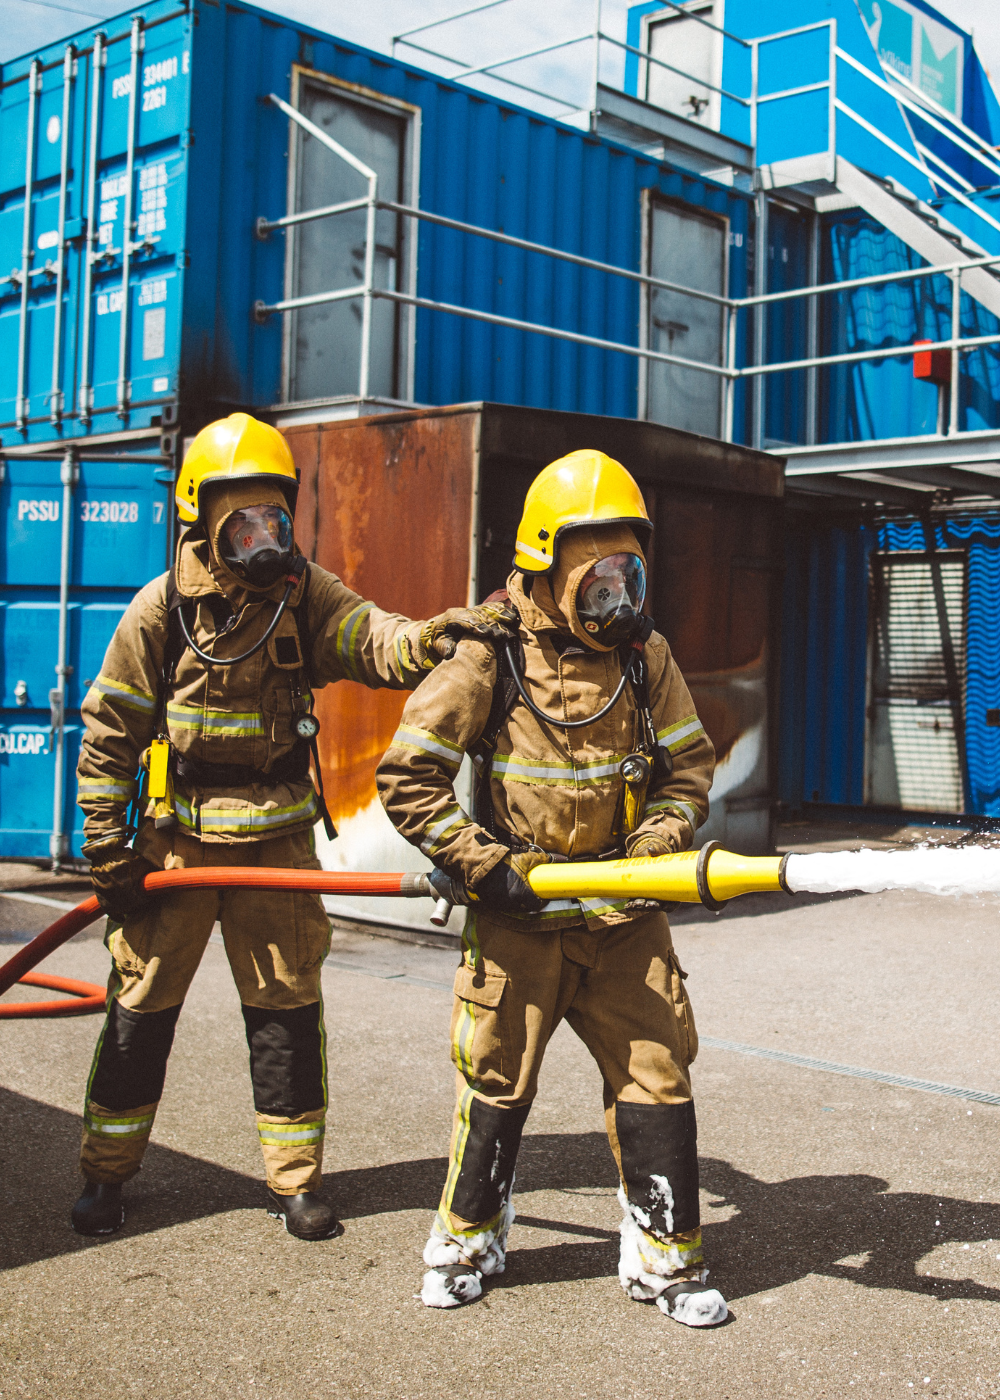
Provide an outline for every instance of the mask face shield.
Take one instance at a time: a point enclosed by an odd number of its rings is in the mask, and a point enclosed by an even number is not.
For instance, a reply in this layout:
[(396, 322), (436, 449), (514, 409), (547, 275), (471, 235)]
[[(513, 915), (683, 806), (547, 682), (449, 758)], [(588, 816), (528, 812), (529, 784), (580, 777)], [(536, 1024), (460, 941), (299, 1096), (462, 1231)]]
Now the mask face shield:
[(635, 554), (618, 553), (599, 560), (582, 578), (576, 593), (576, 612), (583, 629), (592, 640), (604, 647), (614, 647), (628, 640), (635, 631), (644, 600), (646, 588), (646, 572), (642, 560)]
[(267, 588), (275, 583), (290, 569), (294, 556), (293, 527), (289, 514), (278, 506), (269, 504), (245, 507), (233, 512), (222, 524), (218, 538), (219, 553), (224, 563), (235, 576), (258, 588)]

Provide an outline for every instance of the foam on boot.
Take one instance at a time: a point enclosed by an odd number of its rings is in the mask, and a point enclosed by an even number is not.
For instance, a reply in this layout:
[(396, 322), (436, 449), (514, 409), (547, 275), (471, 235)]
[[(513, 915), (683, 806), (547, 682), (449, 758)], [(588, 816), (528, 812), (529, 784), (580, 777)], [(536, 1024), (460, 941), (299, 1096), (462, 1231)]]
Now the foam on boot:
[(505, 1266), (507, 1234), (517, 1214), (509, 1197), (495, 1229), (481, 1231), (473, 1235), (459, 1236), (448, 1233), (442, 1223), (440, 1214), (435, 1218), (430, 1237), (423, 1251), (423, 1262), (432, 1267), (446, 1267), (466, 1260), (485, 1277), (504, 1272)]
[[(630, 1297), (638, 1301), (656, 1300), (673, 1283), (677, 1282), (677, 1273), (689, 1267), (689, 1260), (677, 1246), (668, 1242), (655, 1241), (643, 1232), (636, 1218), (649, 1220), (644, 1211), (629, 1204), (623, 1189), (619, 1188), (618, 1197), (624, 1215), (619, 1227), (621, 1238), (618, 1272), (621, 1285)], [(708, 1272), (701, 1270), (701, 1282)]]
[(431, 1268), (423, 1277), (420, 1299), (427, 1307), (452, 1308), (474, 1300), (482, 1294), (482, 1287), (479, 1272), (467, 1266), (453, 1265), (449, 1267)]
[(726, 1320), (729, 1311), (725, 1299), (717, 1289), (705, 1289), (694, 1292), (680, 1294), (673, 1304), (665, 1293), (656, 1298), (657, 1306), (671, 1319), (691, 1327), (701, 1327), (714, 1326)]

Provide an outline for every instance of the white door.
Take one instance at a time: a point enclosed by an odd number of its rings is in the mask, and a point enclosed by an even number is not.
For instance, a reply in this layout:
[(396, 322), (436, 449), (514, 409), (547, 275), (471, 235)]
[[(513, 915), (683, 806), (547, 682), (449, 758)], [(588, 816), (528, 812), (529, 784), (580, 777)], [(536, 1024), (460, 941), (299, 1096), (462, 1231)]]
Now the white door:
[(646, 63), (646, 101), (704, 125), (712, 125), (712, 90), (703, 84), (713, 81), (717, 33), (699, 20), (713, 20), (713, 4), (688, 5), (692, 17), (668, 11), (647, 20), (647, 52), (672, 68), (665, 68), (656, 63)]
[[(651, 275), (677, 284), (723, 296), (726, 285), (727, 222), (675, 205), (652, 202), (649, 211), (648, 270)], [(723, 364), (723, 310), (720, 304), (676, 292), (652, 288), (648, 297), (647, 343), (651, 349), (714, 365)], [(720, 436), (722, 385), (721, 376), (659, 362), (649, 362), (645, 416), (653, 421), (710, 436)]]
[[(356, 395), (359, 390), (362, 302), (361, 298), (306, 308), (291, 314), (286, 345), (286, 400), (297, 402)], [(409, 119), (401, 110), (352, 96), (320, 80), (302, 77), (298, 89), (298, 108), (307, 118), (377, 173), (379, 199), (406, 203), (404, 188)], [(298, 297), (364, 284), (366, 213), (365, 208), (295, 226), (289, 233), (289, 297)], [(367, 180), (315, 138), (296, 127), (292, 210), (297, 213), (367, 196)], [(401, 398), (400, 310), (394, 303), (376, 299), (373, 306), (369, 394), (393, 398)], [(403, 220), (391, 212), (379, 211), (376, 223), (375, 286), (402, 290)]]
[(964, 732), (966, 556), (958, 550), (933, 554), (875, 555), (872, 561), (869, 663), (869, 698), (866, 751), (866, 801), (871, 804), (915, 810), (962, 812), (965, 808), (963, 773)]

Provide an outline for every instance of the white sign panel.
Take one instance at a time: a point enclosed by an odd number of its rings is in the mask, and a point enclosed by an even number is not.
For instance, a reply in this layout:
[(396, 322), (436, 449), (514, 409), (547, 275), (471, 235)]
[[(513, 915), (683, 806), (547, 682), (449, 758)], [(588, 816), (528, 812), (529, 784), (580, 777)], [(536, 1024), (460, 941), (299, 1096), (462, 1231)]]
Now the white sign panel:
[(956, 116), (961, 116), (964, 68), (964, 37), (902, 0), (860, 0), (860, 9), (869, 35), (883, 65), (899, 73), (939, 105)]

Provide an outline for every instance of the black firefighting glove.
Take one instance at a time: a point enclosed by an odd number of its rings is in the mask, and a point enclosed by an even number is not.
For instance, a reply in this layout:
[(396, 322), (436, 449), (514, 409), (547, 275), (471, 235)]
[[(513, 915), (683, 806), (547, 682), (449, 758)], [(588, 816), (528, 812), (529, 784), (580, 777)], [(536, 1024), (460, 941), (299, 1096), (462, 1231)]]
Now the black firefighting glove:
[(115, 921), (122, 924), (144, 912), (153, 899), (143, 888), (143, 879), (157, 867), (126, 845), (122, 834), (91, 840), (83, 846), (83, 853), (91, 861), (91, 877), (92, 887), (102, 909)]
[(531, 914), (539, 912), (545, 902), (535, 894), (528, 883), (528, 873), (537, 865), (548, 862), (551, 857), (541, 852), (529, 851), (522, 853), (507, 855), (477, 882), (473, 892), (476, 902), (498, 912)]
[(628, 859), (656, 857), (673, 854), (674, 850), (670, 843), (663, 837), (650, 833), (636, 833), (633, 837), (629, 838), (626, 843)]
[(419, 640), (431, 661), (446, 660), (453, 656), (460, 640), (473, 640), (491, 643), (500, 643), (517, 638), (519, 623), (518, 615), (506, 605), (498, 602), (485, 604), (471, 608), (453, 608), (428, 620), (421, 629)]
[(435, 897), (439, 899), (444, 898), (453, 906), (467, 906), (470, 902), (469, 893), (463, 881), (446, 875), (442, 870), (436, 868), (429, 872), (428, 880)]

